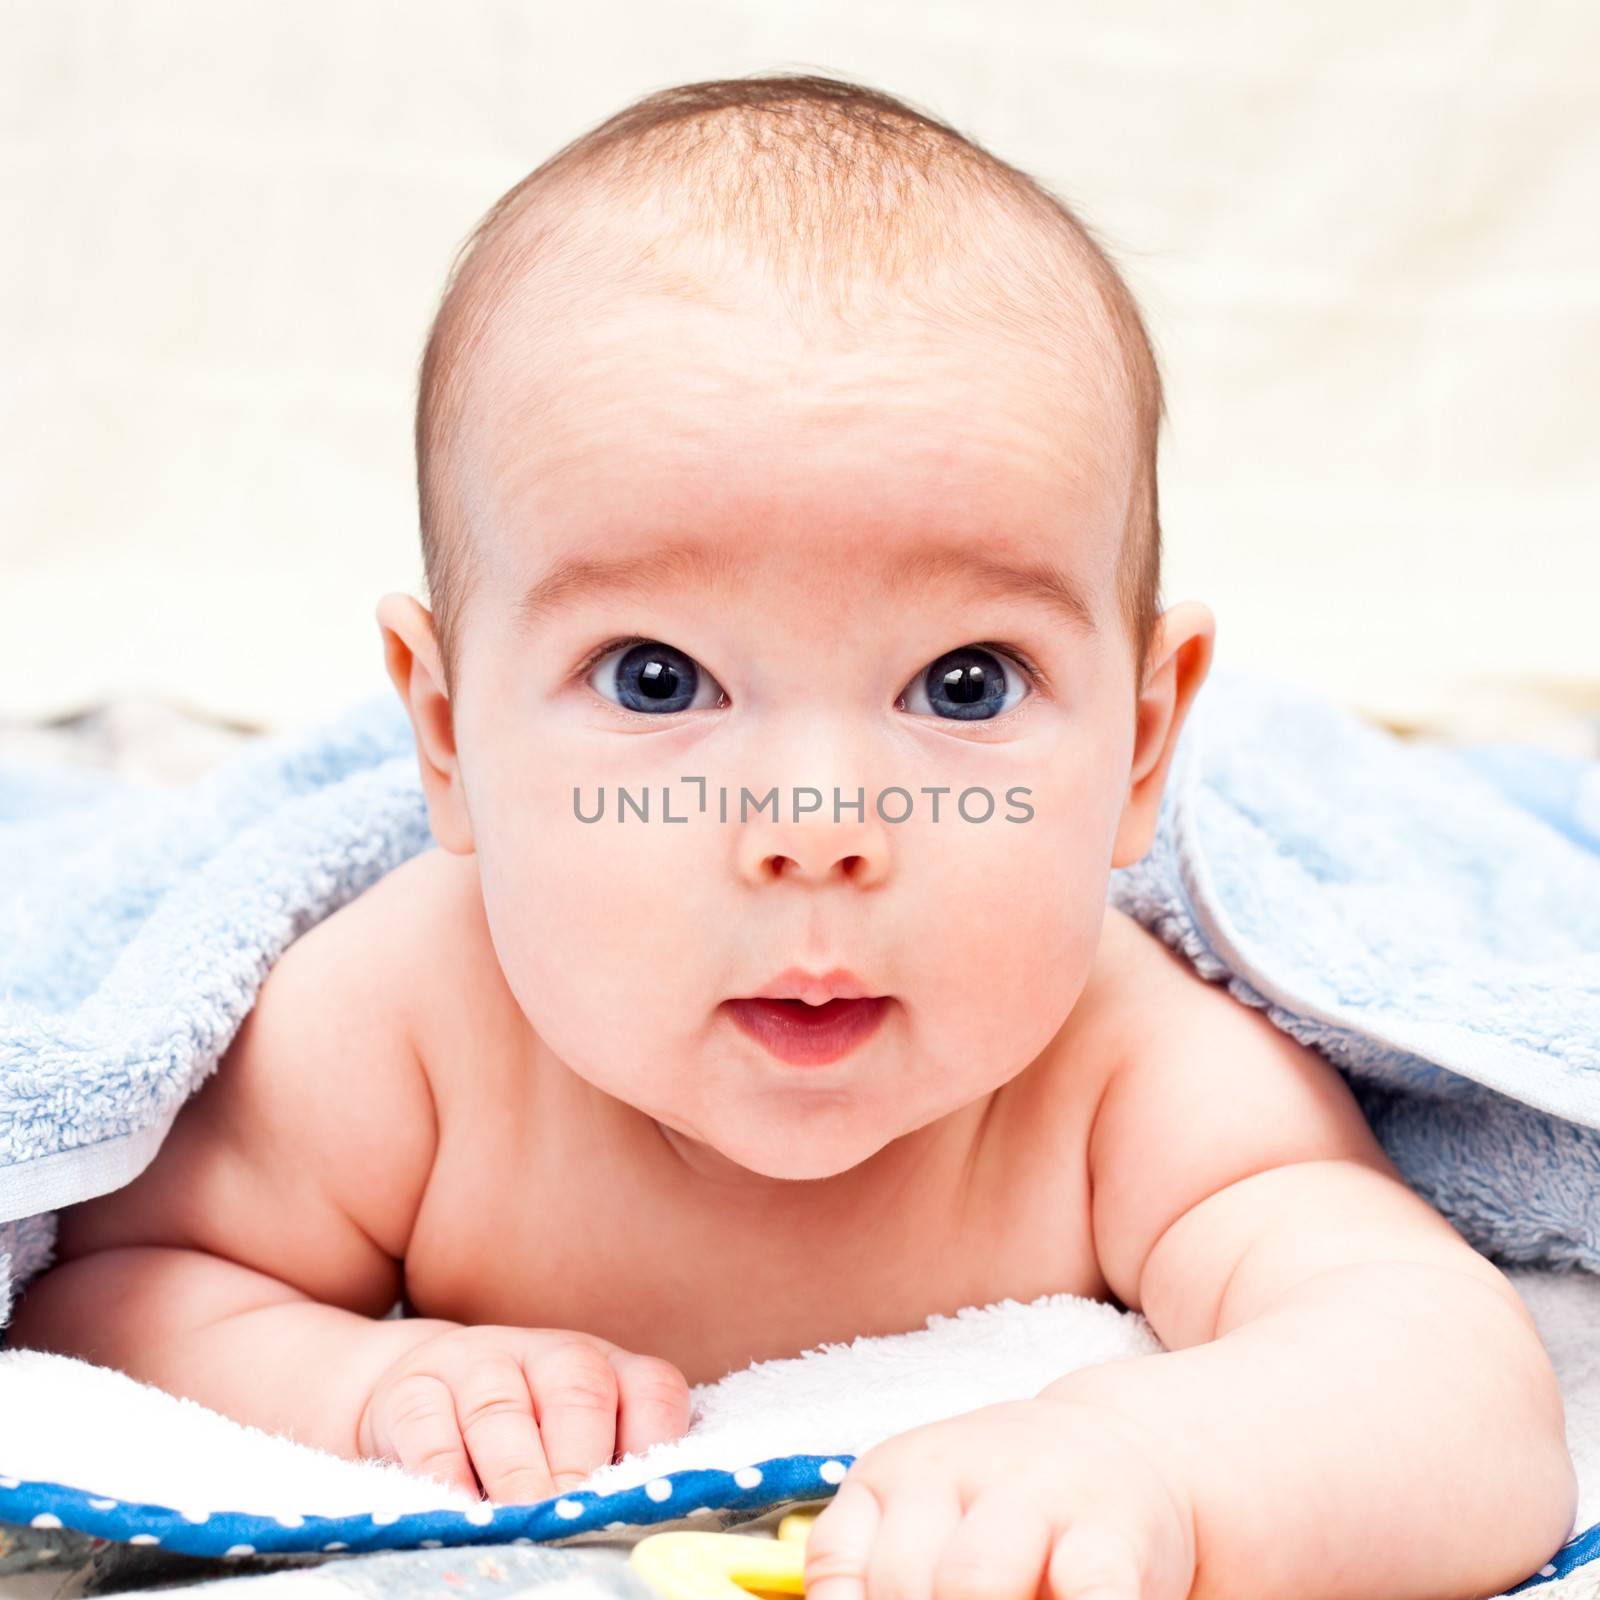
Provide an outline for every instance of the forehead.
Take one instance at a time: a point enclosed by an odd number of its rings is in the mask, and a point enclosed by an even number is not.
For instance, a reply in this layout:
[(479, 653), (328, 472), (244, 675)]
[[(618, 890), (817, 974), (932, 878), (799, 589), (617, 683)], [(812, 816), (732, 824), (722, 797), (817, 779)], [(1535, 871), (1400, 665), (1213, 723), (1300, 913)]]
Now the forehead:
[(755, 556), (801, 569), (827, 559), (972, 548), (1067, 563), (1082, 589), (1108, 591), (1132, 482), (1132, 437), (1119, 384), (1093, 334), (1045, 345), (1035, 333), (899, 313), (806, 328), (755, 294), (692, 297), (642, 290), (612, 293), (554, 316), (549, 308), (499, 315), (477, 355), (456, 447), (469, 533), (491, 573), (519, 585), (609, 554), (645, 554), (656, 541), (687, 538), (711, 553), (722, 542), (744, 568)]

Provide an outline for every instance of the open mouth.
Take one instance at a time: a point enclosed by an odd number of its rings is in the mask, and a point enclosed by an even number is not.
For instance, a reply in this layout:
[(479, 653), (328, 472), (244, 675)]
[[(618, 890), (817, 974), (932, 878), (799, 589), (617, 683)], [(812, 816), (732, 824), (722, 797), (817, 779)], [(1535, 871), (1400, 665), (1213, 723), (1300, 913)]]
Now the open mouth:
[(888, 995), (863, 998), (834, 998), (816, 1006), (797, 999), (741, 998), (725, 1002), (735, 1022), (771, 1054), (790, 1065), (820, 1066), (839, 1060), (863, 1043), (877, 1028), (890, 1002)]

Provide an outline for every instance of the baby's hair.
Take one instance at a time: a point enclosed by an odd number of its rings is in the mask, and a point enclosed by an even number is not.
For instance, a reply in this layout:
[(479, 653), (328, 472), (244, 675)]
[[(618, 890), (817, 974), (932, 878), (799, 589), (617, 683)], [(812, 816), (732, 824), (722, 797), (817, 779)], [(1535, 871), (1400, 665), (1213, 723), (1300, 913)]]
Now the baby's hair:
[[(594, 282), (636, 282), (691, 298), (706, 294), (704, 281), (673, 267), (666, 246), (685, 237), (715, 252), (758, 256), (797, 318), (817, 312), (847, 321), (857, 293), (893, 287), (897, 304), (1022, 340), (1034, 349), (1089, 339), (1121, 382), (1131, 422), (1132, 484), (1116, 579), (1118, 607), (1141, 687), (1160, 607), (1161, 542), (1155, 460), (1164, 399), (1157, 361), (1136, 302), (1102, 245), (1062, 199), (947, 124), (886, 92), (838, 77), (782, 73), (689, 83), (649, 93), (563, 147), (496, 201), (455, 255), (421, 361), (415, 435), (422, 553), (448, 694), (460, 673), (459, 617), (479, 556), (448, 469), (452, 436), (463, 420), (470, 362), (508, 288), (527, 276), (575, 294)], [(605, 223), (620, 210), (648, 218), (656, 236), (626, 252)]]

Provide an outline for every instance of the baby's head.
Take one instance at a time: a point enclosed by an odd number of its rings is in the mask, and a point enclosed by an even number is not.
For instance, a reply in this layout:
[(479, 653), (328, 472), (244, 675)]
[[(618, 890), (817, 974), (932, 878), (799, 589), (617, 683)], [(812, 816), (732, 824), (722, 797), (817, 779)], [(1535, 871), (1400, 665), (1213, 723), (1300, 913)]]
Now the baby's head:
[[(653, 1117), (686, 1152), (778, 1179), (832, 1175), (995, 1089), (1033, 1061), (1069, 1019), (1095, 960), (1110, 869), (1144, 855), (1178, 730), (1210, 663), (1214, 621), (1202, 604), (1160, 610), (1156, 462), (1160, 379), (1132, 296), (1080, 222), (1035, 182), (899, 100), (835, 79), (784, 76), (692, 85), (648, 96), (561, 151), (495, 204), (458, 260), (423, 357), (417, 428), (422, 534), (432, 614), (402, 594), (379, 605), (388, 665), (414, 723), (434, 834), (448, 850), (476, 853), (488, 923), (508, 984), (541, 1040), (591, 1085)], [(767, 1052), (728, 1006), (791, 968), (851, 971), (883, 1005), (869, 1037), (831, 1064), (795, 1066)], [(649, 821), (618, 801), (650, 794)]]

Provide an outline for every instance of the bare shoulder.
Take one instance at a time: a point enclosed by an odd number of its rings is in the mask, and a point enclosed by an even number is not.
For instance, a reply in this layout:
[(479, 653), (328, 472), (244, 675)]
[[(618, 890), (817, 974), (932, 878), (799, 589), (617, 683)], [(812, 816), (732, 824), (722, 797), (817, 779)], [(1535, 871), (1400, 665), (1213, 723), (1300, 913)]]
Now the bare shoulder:
[(1128, 1284), (1128, 1264), (1143, 1261), (1155, 1239), (1188, 1207), (1249, 1175), (1301, 1162), (1345, 1159), (1391, 1171), (1347, 1084), (1329, 1060), (1273, 1023), (1263, 1009), (1241, 1002), (1222, 981), (1205, 980), (1186, 957), (1120, 911), (1111, 913), (1116, 956), (1107, 982), (1105, 1035), (1114, 1045), (1089, 1147), (1098, 1212), (1116, 1219), (1117, 1245), (1100, 1238), (1109, 1276), (1121, 1294)]
[(1247, 1109), (1260, 1094), (1291, 1095), (1348, 1127), (1352, 1117), (1366, 1127), (1339, 1073), (1325, 1057), (1271, 1022), (1264, 1009), (1241, 1001), (1222, 980), (1205, 980), (1189, 959), (1131, 917), (1108, 907), (1107, 938), (1113, 948), (1104, 1001), (1107, 1033), (1116, 1040), (1116, 1061), (1107, 1079), (1107, 1095), (1130, 1093), (1138, 1085), (1158, 1085), (1163, 1104), (1215, 1106), (1219, 1097), (1246, 1091), (1249, 1099), (1232, 1102), (1237, 1110)]
[(277, 959), (213, 1075), (185, 1102), (151, 1164), (128, 1186), (62, 1213), (60, 1259), (121, 1245), (160, 1244), (202, 1249), (268, 1274), (326, 1302), (379, 1316), (394, 1303), (409, 1232), (431, 1169), (435, 1147), (434, 1113), (413, 1037), (428, 991), (418, 980), (428, 967), (427, 929), (442, 890), (441, 875), (425, 854), (395, 869), (300, 936)]
[[(1189, 959), (1113, 905), (1106, 909), (1106, 949), (1101, 1000), (1107, 1033), (1118, 1041), (1117, 1070), (1107, 1081), (1141, 1070), (1183, 1070), (1173, 1066), (1174, 1046), (1190, 1040), (1225, 1050), (1222, 1064), (1269, 1061), (1284, 1072), (1343, 1082), (1330, 1062), (1277, 1027), (1258, 1006), (1246, 1005), (1224, 982), (1203, 978)], [(1212, 1076), (1205, 1083), (1206, 1090), (1220, 1085)]]

